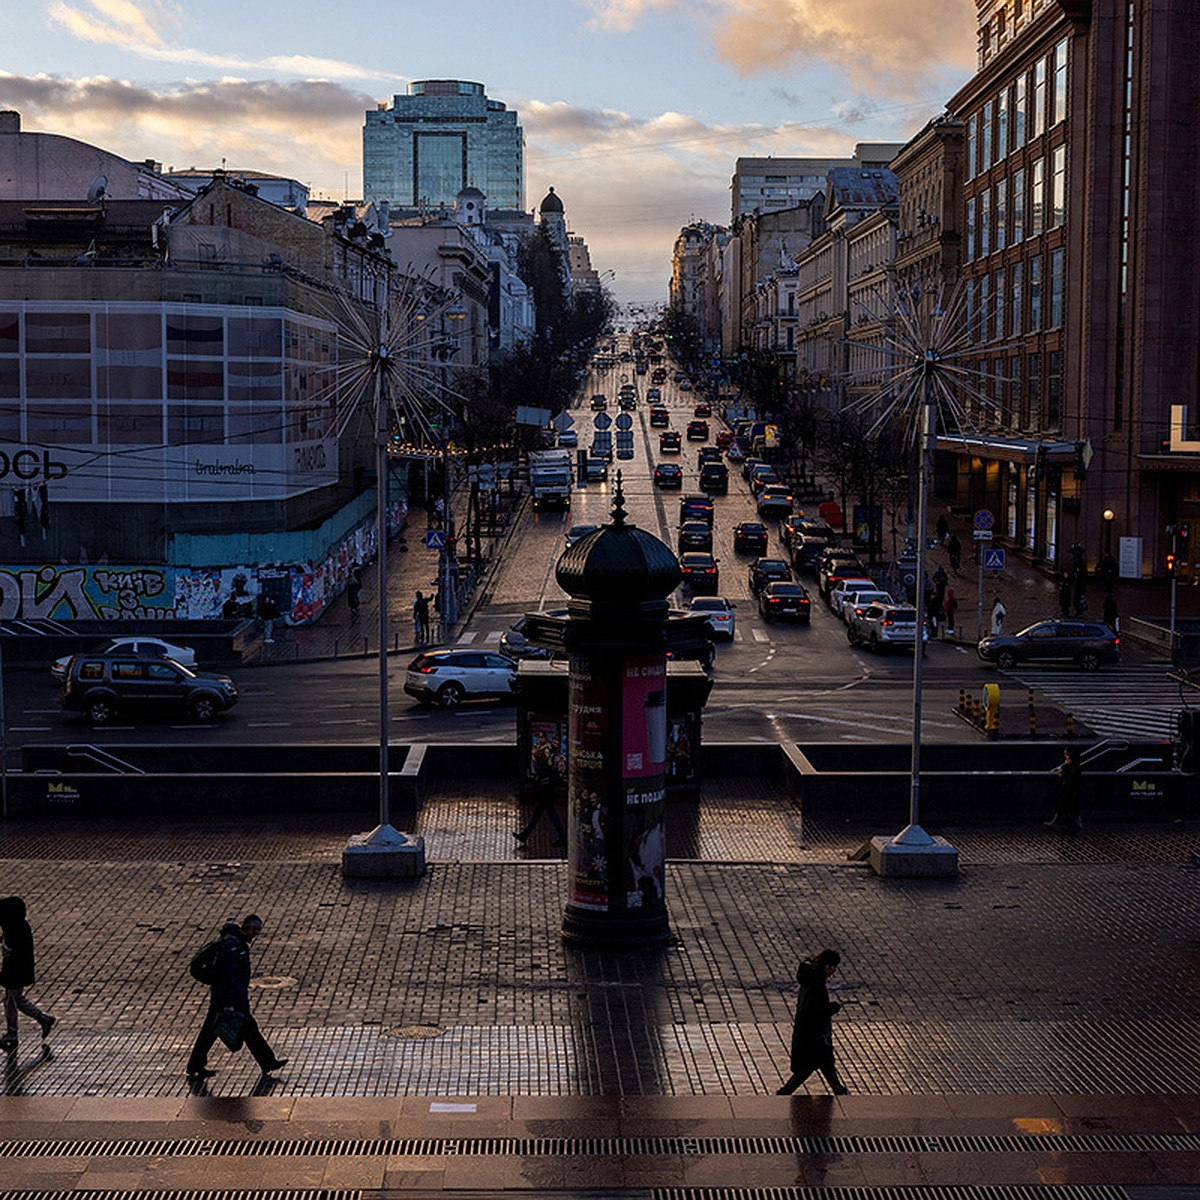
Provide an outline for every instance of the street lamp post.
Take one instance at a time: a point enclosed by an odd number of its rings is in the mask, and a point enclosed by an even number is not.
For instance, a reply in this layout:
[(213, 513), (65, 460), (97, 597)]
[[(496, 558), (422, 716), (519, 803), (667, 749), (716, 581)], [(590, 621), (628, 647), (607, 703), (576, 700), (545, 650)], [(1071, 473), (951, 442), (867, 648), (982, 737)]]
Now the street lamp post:
[(1112, 544), (1112, 527), (1115, 516), (1115, 512), (1111, 508), (1107, 508), (1102, 512), (1103, 523), (1103, 552), (1106, 557), (1111, 554)]

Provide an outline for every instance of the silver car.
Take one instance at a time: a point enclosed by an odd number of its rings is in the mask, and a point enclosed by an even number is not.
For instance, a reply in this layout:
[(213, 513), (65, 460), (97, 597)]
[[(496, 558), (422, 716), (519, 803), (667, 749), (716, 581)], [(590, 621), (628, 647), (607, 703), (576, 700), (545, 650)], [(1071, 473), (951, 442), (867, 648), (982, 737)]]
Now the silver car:
[[(874, 603), (864, 607), (861, 613), (852, 612), (847, 624), (847, 638), (852, 646), (867, 645), (874, 652), (896, 647), (912, 649), (916, 641), (916, 610), (910, 606), (900, 606), (888, 603)], [(925, 627), (922, 631), (922, 643), (928, 643), (928, 631)]]
[(516, 663), (499, 654), (473, 649), (433, 650), (419, 655), (409, 663), (405, 678), (404, 691), (422, 704), (436, 703), (445, 708), (455, 708), (467, 697), (511, 696), (517, 673)]

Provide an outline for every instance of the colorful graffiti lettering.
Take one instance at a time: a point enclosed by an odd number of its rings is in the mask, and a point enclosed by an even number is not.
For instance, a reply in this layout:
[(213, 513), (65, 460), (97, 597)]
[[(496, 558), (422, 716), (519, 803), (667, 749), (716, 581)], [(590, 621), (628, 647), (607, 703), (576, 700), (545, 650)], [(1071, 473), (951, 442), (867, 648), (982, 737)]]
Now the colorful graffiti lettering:
[(174, 616), (169, 576), (161, 569), (46, 565), (39, 568), (0, 568), (0, 619), (23, 619), (162, 619)]

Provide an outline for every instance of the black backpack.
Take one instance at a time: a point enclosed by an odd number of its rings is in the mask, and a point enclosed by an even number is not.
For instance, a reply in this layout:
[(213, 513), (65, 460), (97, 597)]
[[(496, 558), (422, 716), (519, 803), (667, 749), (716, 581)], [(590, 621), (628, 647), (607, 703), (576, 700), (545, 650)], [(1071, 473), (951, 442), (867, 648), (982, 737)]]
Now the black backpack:
[(192, 956), (189, 966), (189, 971), (193, 979), (208, 986), (216, 984), (219, 955), (223, 939), (219, 938), (206, 943)]

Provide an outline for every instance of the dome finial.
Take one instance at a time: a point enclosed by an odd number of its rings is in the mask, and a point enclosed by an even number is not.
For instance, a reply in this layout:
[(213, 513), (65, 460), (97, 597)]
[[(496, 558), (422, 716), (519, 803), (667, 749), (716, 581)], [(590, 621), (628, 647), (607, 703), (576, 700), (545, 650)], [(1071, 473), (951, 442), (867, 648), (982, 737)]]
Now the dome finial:
[(616, 487), (612, 512), (612, 523), (614, 527), (623, 528), (628, 514), (624, 509), (623, 480), (623, 473), (619, 468), (616, 477)]

